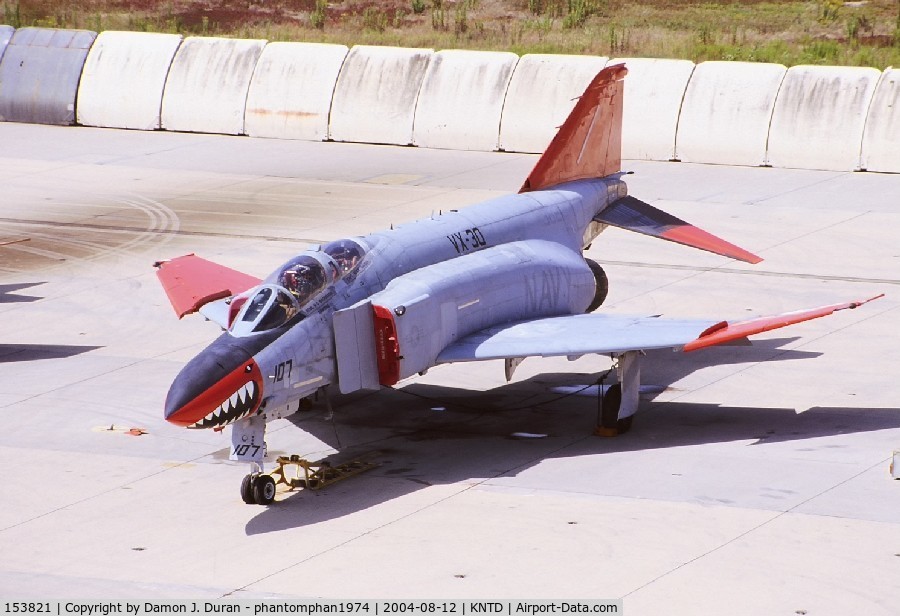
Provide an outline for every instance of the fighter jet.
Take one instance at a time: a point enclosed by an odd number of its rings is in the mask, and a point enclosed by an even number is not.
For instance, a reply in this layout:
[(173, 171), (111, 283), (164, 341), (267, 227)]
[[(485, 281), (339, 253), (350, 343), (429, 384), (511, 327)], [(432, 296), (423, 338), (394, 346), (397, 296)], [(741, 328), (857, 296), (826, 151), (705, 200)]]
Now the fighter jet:
[(617, 379), (604, 396), (597, 434), (611, 437), (628, 431), (638, 407), (641, 351), (664, 348), (688, 352), (856, 307), (873, 298), (737, 322), (626, 316), (598, 311), (608, 292), (608, 279), (602, 267), (582, 253), (608, 225), (623, 228), (755, 264), (761, 258), (629, 195), (621, 168), (621, 135), (625, 65), (607, 67), (593, 79), (517, 193), (364, 236), (342, 239), (308, 249), (287, 261), (261, 280), (191, 255), (156, 263), (160, 279), (179, 318), (194, 311), (221, 325), (225, 332), (184, 367), (172, 383), (164, 406), (167, 421), (192, 429), (219, 429), (232, 424), (232, 459), (251, 462), (251, 472), (242, 480), (241, 496), (247, 503), (270, 504), (275, 496), (275, 481), (263, 471), (266, 422), (296, 412), (302, 401), (330, 387), (344, 393), (388, 387), (443, 363), (503, 359), (507, 381), (523, 358), (600, 354), (613, 358)]

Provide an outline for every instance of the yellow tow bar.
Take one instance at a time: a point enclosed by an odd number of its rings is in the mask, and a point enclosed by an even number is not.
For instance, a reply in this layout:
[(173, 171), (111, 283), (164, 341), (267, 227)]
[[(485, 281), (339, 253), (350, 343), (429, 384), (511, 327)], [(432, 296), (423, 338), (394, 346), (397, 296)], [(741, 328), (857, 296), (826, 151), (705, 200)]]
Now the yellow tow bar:
[[(317, 490), (372, 469), (378, 466), (377, 463), (360, 460), (351, 461), (334, 466), (326, 461), (311, 462), (296, 455), (288, 456), (279, 456), (276, 460), (277, 467), (268, 474), (275, 480), (276, 485), (285, 484), (291, 489), (302, 488)], [(287, 467), (293, 467), (293, 474), (289, 476)]]

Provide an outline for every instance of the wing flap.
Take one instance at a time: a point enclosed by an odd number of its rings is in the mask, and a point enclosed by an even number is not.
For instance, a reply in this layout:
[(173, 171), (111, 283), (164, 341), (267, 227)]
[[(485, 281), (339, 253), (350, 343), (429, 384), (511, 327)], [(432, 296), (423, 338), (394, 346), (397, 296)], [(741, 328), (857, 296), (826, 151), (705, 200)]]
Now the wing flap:
[(682, 220), (632, 196), (626, 196), (612, 203), (594, 217), (595, 221), (700, 249), (753, 264), (761, 262), (762, 258)]
[(198, 311), (204, 305), (242, 292), (259, 284), (261, 280), (257, 278), (201, 258), (192, 253), (178, 258), (155, 263), (158, 277), (175, 311), (179, 318)]

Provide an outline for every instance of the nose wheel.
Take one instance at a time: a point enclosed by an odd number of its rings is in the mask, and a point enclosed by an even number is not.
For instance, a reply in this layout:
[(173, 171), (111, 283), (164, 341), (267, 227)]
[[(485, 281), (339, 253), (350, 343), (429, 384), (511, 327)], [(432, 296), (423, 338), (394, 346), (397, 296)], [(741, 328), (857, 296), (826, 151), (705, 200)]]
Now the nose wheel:
[(241, 483), (240, 492), (242, 500), (247, 504), (251, 504), (268, 505), (274, 502), (276, 487), (275, 481), (271, 476), (266, 474), (252, 473), (244, 477)]

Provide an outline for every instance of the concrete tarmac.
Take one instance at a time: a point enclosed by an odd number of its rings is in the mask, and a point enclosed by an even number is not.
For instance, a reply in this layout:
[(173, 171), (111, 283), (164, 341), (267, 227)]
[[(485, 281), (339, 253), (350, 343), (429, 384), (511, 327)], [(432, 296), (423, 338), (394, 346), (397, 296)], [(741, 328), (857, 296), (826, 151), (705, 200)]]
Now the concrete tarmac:
[(269, 424), (269, 451), (339, 461), (364, 457), (380, 464), (376, 469), (321, 491), (280, 492), (271, 508), (244, 505), (237, 492), (246, 468), (227, 461), (229, 435), (175, 428), (162, 419), (166, 389), (181, 366), (218, 334), (218, 327), (196, 316), (177, 321), (154, 274), (152, 262), (191, 252), (260, 277), (306, 245), (384, 228), (517, 190), (536, 156), (0, 123), (0, 461), (8, 473), (0, 508), (0, 596), (10, 599), (415, 598), (623, 598), (625, 614), (896, 614), (900, 601), (900, 486), (888, 473), (891, 454), (900, 447), (900, 176), (626, 161), (631, 193), (762, 256), (756, 267), (616, 229), (605, 231), (588, 251), (608, 272), (612, 289), (604, 309), (622, 313), (741, 318), (887, 294), (865, 307), (759, 336), (753, 346), (717, 348), (690, 354), (649, 353), (642, 371), (647, 392), (631, 433), (612, 440), (591, 436), (596, 416), (595, 381), (611, 365), (607, 357), (525, 361), (507, 385), (501, 361), (442, 367), (377, 394), (343, 401), (330, 419), (322, 407)]

